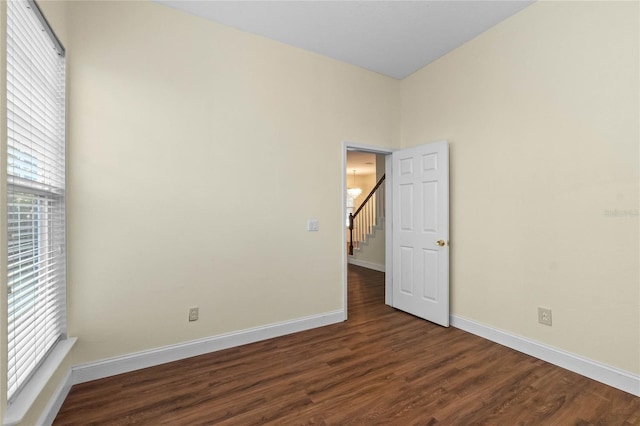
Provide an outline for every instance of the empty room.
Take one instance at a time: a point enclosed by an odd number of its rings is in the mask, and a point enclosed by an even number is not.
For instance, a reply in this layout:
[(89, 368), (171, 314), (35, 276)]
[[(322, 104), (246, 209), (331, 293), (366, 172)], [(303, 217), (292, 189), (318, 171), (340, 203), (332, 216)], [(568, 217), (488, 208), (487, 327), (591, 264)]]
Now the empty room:
[[(640, 424), (640, 2), (634, 1), (157, 1), (12, 0), (0, 2), (1, 47), (0, 305), (0, 417), (5, 425), (126, 424)], [(370, 200), (378, 203), (367, 224), (381, 238), (378, 263), (356, 259), (372, 237), (365, 235), (352, 252), (349, 217)], [(353, 153), (370, 155), (373, 171), (366, 179), (350, 159)]]

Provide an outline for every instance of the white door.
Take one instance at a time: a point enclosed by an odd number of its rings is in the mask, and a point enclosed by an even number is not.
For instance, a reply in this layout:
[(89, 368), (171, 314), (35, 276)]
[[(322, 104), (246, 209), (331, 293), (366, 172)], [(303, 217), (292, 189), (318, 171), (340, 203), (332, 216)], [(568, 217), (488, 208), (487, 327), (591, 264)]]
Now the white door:
[(448, 142), (442, 141), (396, 151), (392, 155), (392, 185), (393, 189), (392, 236), (392, 278), (393, 295), (392, 302), (394, 307), (443, 326), (449, 326), (449, 155)]

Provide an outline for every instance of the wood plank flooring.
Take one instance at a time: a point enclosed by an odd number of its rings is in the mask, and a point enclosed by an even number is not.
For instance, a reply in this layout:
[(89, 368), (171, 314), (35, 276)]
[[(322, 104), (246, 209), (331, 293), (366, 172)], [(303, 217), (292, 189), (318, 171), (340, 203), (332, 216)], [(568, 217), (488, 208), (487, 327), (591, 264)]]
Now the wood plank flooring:
[(261, 424), (296, 425), (359, 425), (380, 424), (405, 425), (640, 425), (640, 398), (631, 395), (454, 328), (442, 328), (384, 305), (384, 274), (355, 266), (349, 266), (349, 321), (342, 323), (73, 386), (53, 425), (254, 425)]

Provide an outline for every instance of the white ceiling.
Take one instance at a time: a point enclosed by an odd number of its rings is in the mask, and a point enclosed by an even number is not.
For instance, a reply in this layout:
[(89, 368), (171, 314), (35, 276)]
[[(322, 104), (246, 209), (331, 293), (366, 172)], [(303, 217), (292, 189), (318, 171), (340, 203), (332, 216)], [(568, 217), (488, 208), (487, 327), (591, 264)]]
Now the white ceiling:
[(347, 168), (346, 173), (352, 177), (354, 169), (356, 172), (356, 176), (372, 174), (376, 174), (376, 155), (371, 153), (358, 151), (347, 151)]
[(324, 55), (398, 79), (404, 78), (531, 4), (532, 0), (483, 0), (467, 1), (457, 0), (379, 1), (375, 0), (345, 1), (269, 1), (154, 0), (159, 3), (239, 29)]

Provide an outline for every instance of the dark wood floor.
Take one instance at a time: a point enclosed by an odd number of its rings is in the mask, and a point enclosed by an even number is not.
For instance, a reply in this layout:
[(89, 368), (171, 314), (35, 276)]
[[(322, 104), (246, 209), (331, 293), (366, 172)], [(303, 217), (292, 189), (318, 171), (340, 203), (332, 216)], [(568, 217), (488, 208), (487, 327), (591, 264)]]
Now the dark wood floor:
[(351, 424), (444, 425), (640, 425), (640, 398), (628, 394), (454, 328), (442, 328), (383, 305), (384, 274), (351, 265), (349, 271), (349, 318), (346, 322), (74, 386), (56, 418), (55, 425), (132, 424), (208, 425), (212, 424), (345, 425)]

